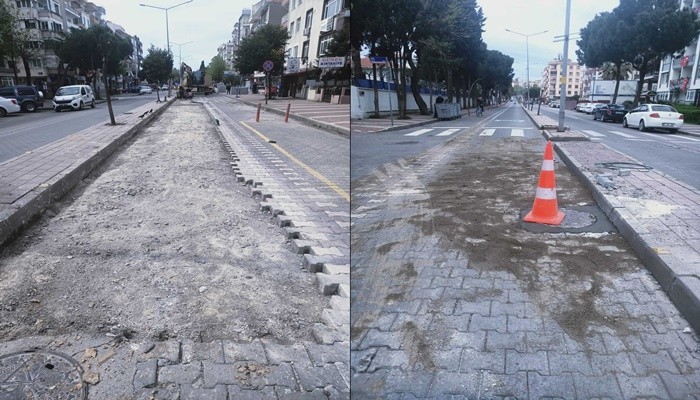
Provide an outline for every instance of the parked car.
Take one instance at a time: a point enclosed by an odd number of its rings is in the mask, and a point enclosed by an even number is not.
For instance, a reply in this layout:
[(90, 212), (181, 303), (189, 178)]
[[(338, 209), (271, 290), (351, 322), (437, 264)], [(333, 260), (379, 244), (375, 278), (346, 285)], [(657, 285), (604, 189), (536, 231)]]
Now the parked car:
[(595, 106), (596, 106), (596, 103), (586, 103), (585, 105), (581, 107), (581, 112), (583, 112), (587, 114), (592, 114)]
[(61, 87), (57, 90), (52, 103), (53, 108), (57, 113), (64, 109), (81, 110), (88, 105), (92, 108), (95, 108), (95, 99), (93, 91), (91, 87), (87, 85), (72, 85)]
[(34, 112), (37, 107), (43, 107), (44, 99), (43, 94), (33, 87), (25, 85), (15, 85), (17, 86), (0, 87), (0, 96), (3, 97), (16, 99), (23, 112)]
[(141, 86), (137, 85), (132, 85), (134, 86), (129, 86), (127, 90), (129, 94), (130, 93), (140, 93)]
[(580, 102), (582, 103), (577, 103), (575, 107), (575, 110), (579, 112), (583, 112), (582, 109), (584, 107), (588, 105), (590, 103), (584, 102)]
[(168, 86), (167, 84), (163, 84), (160, 89), (161, 90), (166, 91), (168, 90)]
[(627, 113), (622, 122), (624, 127), (636, 127), (641, 131), (657, 128), (667, 130), (671, 133), (676, 133), (683, 125), (684, 119), (683, 114), (679, 113), (672, 106), (661, 104), (642, 104)]
[(603, 122), (610, 121), (617, 122), (621, 122), (627, 113), (627, 111), (623, 105), (617, 104), (603, 104), (602, 106), (597, 108), (594, 112), (594, 120), (599, 120)]
[(18, 103), (16, 99), (11, 99), (0, 97), (0, 117), (5, 117), (9, 113), (17, 113), (21, 111), (21, 108)]
[(152, 88), (149, 86), (141, 86), (139, 91), (139, 95), (144, 94), (151, 94), (152, 92)]
[(559, 108), (560, 106), (560, 105), (559, 101), (555, 100), (554, 100), (549, 103), (549, 105), (550, 107), (555, 108)]

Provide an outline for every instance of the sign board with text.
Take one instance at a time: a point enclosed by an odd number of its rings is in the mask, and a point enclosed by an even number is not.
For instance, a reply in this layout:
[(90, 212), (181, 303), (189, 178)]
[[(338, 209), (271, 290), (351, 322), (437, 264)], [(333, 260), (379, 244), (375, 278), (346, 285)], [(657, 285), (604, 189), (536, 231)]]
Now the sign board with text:
[(346, 57), (320, 57), (318, 64), (319, 68), (341, 68), (345, 66), (346, 61)]

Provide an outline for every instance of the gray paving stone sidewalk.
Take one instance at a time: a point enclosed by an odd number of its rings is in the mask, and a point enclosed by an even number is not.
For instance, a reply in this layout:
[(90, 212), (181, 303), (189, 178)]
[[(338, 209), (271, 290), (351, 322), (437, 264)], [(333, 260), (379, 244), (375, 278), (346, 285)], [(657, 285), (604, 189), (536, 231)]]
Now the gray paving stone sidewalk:
[[(557, 141), (555, 148), (564, 161), (581, 179), (593, 193), (599, 206), (627, 239), (640, 257), (647, 261), (646, 267), (651, 271), (663, 289), (696, 331), (700, 333), (700, 194), (697, 190), (658, 171), (625, 168), (623, 163), (638, 164), (638, 161), (601, 143)], [(544, 136), (555, 139), (561, 134), (567, 139), (586, 136), (573, 130), (559, 134), (548, 126), (556, 126), (551, 118), (528, 112), (534, 122), (542, 128)], [(606, 185), (600, 184), (600, 179), (605, 179)], [(687, 130), (700, 130), (691, 126)]]

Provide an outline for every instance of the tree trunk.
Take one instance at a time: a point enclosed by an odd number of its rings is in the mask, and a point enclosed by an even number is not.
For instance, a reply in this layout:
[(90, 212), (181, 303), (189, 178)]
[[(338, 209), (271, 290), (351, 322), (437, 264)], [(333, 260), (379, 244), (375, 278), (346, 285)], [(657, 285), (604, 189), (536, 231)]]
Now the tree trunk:
[(639, 79), (637, 83), (637, 87), (634, 100), (634, 104), (636, 107), (639, 103), (641, 98), (641, 93), (643, 89), (644, 79), (646, 74), (647, 68), (647, 64), (646, 59), (640, 66), (638, 69), (639, 75)]
[(397, 58), (398, 74), (399, 81), (397, 87), (398, 119), (406, 119), (406, 65), (405, 60), (403, 56), (403, 52), (400, 51)]
[[(112, 106), (111, 101), (111, 97), (109, 91), (110, 90), (106, 90), (106, 97), (111, 124), (116, 126), (116, 123)], [(104, 81), (105, 88), (107, 88), (107, 76), (106, 74), (102, 74)], [(106, 60), (103, 60), (103, 71), (107, 70), (106, 69)]]
[(616, 82), (613, 96), (612, 101), (613, 104), (616, 104), (619, 90), (619, 85), (621, 77), (621, 69), (622, 61), (619, 61), (615, 64), (617, 68), (616, 70), (616, 74), (615, 78)]
[(412, 60), (411, 53), (407, 57), (407, 61), (411, 69), (411, 90), (414, 98), (419, 108), (420, 115), (430, 115), (428, 108), (420, 93), (418, 85), (419, 79), (419, 71), (415, 64)]
[(29, 64), (29, 60), (27, 57), (23, 56), (21, 58), (25, 69), (26, 77), (26, 85), (31, 86), (32, 84), (31, 68)]
[(448, 69), (447, 74), (447, 102), (452, 102), (453, 100), (453, 71)]
[(359, 51), (353, 47), (351, 47), (351, 53), (352, 67), (353, 71), (352, 73), (355, 79), (360, 79), (360, 77), (364, 78), (364, 73), (362, 69), (361, 60), (361, 56)]
[(373, 89), (374, 99), (375, 113), (375, 117), (378, 118), (380, 117), (379, 100), (377, 84), (377, 75), (376, 64), (372, 64), (373, 72)]

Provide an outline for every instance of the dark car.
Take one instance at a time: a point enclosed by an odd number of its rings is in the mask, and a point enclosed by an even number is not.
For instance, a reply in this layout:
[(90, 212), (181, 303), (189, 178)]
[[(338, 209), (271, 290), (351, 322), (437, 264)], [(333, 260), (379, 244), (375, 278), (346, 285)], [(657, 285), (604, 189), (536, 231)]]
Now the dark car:
[(594, 116), (594, 120), (599, 120), (603, 122), (610, 121), (617, 122), (621, 122), (627, 113), (626, 109), (623, 105), (615, 104), (606, 104), (596, 109)]
[(23, 85), (17, 85), (15, 86), (0, 87), (0, 97), (11, 98), (15, 99), (24, 112), (34, 112), (37, 107), (43, 107), (44, 97), (38, 90), (31, 86)]

